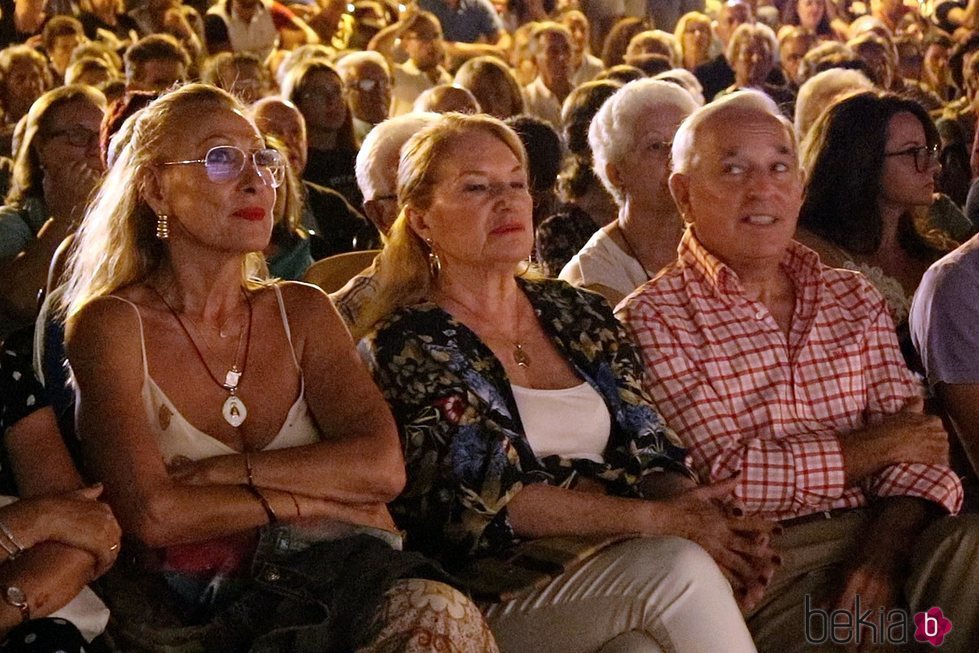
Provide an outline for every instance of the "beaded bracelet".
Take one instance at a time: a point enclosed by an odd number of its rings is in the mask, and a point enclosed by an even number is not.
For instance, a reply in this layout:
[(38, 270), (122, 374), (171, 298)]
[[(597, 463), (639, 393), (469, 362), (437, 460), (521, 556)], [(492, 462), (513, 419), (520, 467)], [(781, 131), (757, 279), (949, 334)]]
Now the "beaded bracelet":
[(269, 524), (276, 523), (278, 520), (277, 516), (270, 503), (264, 495), (254, 486), (246, 484), (240, 484), (240, 486), (258, 500), (266, 513)]

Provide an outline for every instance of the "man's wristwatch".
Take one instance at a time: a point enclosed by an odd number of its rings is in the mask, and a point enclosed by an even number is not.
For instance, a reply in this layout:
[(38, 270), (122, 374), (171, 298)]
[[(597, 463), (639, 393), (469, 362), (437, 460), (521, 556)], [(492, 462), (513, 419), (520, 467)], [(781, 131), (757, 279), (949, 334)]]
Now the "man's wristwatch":
[(8, 604), (18, 609), (21, 613), (22, 621), (26, 622), (31, 619), (30, 608), (26, 594), (21, 588), (14, 586), (9, 586), (3, 589), (3, 600)]

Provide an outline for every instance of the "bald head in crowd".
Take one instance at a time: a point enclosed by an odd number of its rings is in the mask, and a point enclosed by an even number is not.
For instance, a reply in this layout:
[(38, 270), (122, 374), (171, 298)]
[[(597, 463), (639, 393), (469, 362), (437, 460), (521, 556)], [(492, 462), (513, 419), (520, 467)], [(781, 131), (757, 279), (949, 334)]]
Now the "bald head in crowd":
[(256, 124), (262, 133), (277, 136), (289, 149), (287, 156), (296, 174), (301, 175), (306, 166), (307, 160), (307, 137), (304, 117), (294, 103), (281, 97), (268, 97), (260, 100), (252, 106), (252, 114)]

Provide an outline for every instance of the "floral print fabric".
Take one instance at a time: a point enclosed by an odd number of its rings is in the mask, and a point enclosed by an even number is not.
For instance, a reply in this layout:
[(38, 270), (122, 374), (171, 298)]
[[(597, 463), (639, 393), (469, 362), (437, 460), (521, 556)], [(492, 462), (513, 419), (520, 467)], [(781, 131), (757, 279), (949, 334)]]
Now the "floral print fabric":
[(399, 581), (386, 593), (378, 614), (378, 620), (383, 626), (368, 646), (360, 649), (355, 653), (497, 653), (498, 649), (492, 634), (476, 605), (458, 591), (445, 584), (425, 579), (407, 579)]
[(518, 279), (545, 331), (580, 376), (602, 396), (613, 421), (603, 464), (583, 459), (537, 458), (526, 438), (505, 369), (477, 335), (432, 302), (399, 309), (360, 342), (361, 351), (394, 412), (402, 436), (408, 472), (408, 486), (391, 509), (400, 526), (408, 531), (408, 545), (442, 561), (450, 569), (458, 569), (474, 558), (506, 554), (518, 541), (507, 516), (506, 504), (527, 484), (540, 483), (571, 487), (580, 476), (603, 481), (611, 494), (641, 497), (640, 479), (653, 471), (672, 470), (688, 474), (677, 438), (655, 411), (643, 387), (641, 363), (637, 351), (601, 297), (558, 281)]

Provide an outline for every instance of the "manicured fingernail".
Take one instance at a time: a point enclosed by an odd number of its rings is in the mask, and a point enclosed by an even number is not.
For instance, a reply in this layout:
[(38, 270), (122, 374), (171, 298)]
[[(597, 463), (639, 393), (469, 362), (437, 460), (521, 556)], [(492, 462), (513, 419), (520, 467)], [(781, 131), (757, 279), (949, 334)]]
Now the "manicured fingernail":
[(743, 517), (744, 515), (744, 511), (740, 508), (736, 507), (732, 509), (732, 514), (736, 517)]
[(776, 565), (781, 565), (782, 563), (782, 558), (777, 554), (772, 556), (772, 562)]
[(780, 525), (776, 525), (773, 529), (773, 533), (776, 535), (781, 535), (784, 533), (784, 529)]

